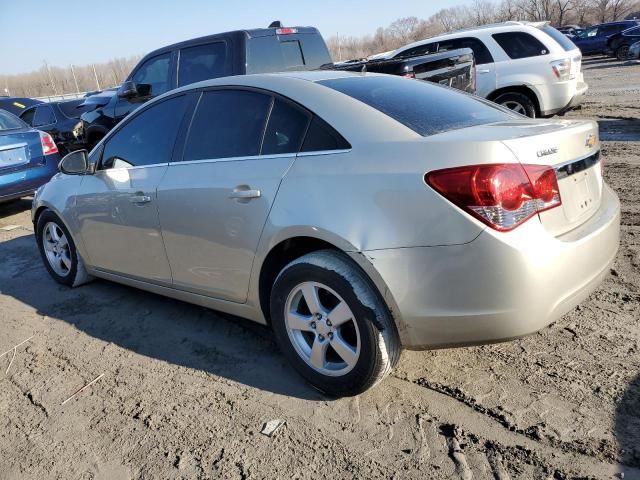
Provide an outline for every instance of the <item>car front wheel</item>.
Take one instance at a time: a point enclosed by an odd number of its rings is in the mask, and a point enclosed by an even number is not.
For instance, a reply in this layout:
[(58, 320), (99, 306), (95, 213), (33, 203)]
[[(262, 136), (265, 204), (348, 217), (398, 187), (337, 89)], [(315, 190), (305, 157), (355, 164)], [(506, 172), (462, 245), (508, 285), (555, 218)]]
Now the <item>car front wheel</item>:
[(57, 282), (69, 286), (78, 286), (92, 279), (86, 271), (83, 263), (77, 251), (74, 241), (65, 225), (57, 215), (48, 209), (39, 216), (36, 227), (36, 238), (42, 259), (48, 272)]
[(359, 394), (382, 380), (396, 364), (400, 355), (400, 343), (396, 329), (388, 309), (364, 273), (344, 254), (329, 250), (323, 250), (308, 254), (288, 264), (277, 277), (271, 295), (271, 319), (277, 342), (284, 354), (299, 373), (317, 389), (334, 396), (346, 396)]

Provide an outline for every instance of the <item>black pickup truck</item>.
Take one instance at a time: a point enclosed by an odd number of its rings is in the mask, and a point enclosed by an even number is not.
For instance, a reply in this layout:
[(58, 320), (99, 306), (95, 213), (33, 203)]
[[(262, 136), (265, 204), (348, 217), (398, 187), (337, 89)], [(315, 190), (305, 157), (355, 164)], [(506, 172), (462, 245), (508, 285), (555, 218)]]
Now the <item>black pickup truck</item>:
[(224, 76), (297, 70), (331, 69), (360, 71), (365, 67), (369, 71), (411, 76), (446, 84), (467, 91), (472, 91), (474, 80), (473, 53), (448, 52), (424, 56), (386, 61), (362, 61), (334, 64), (323, 38), (317, 29), (312, 27), (282, 27), (280, 22), (273, 22), (268, 28), (234, 31), (193, 39), (158, 49), (148, 54), (139, 62), (119, 88), (87, 97), (85, 111), (81, 117), (82, 122), (81, 135), (89, 150), (125, 116), (150, 99), (172, 89), (195, 82)]

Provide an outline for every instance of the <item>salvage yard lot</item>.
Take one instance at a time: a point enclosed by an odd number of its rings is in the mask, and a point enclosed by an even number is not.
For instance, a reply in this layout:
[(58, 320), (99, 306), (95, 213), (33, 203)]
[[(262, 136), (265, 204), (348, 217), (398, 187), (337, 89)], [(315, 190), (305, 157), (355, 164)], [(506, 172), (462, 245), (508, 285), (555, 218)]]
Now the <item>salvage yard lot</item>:
[[(357, 397), (335, 400), (323, 396), (303, 383), (279, 353), (267, 328), (187, 304), (100, 280), (73, 290), (58, 285), (45, 272), (33, 237), (28, 199), (0, 206), (0, 355), (0, 419), (0, 478), (472, 478), (616, 478), (640, 479), (640, 63), (625, 64), (605, 58), (587, 58), (582, 65), (591, 90), (582, 109), (566, 115), (570, 118), (594, 118), (600, 122), (606, 177), (622, 202), (621, 247), (609, 277), (587, 301), (549, 327), (530, 337), (497, 345), (426, 352), (405, 352), (393, 375), (377, 387)], [(278, 418), (287, 422), (271, 438), (260, 433), (265, 422)], [(79, 389), (102, 374), (99, 380), (64, 404)]]

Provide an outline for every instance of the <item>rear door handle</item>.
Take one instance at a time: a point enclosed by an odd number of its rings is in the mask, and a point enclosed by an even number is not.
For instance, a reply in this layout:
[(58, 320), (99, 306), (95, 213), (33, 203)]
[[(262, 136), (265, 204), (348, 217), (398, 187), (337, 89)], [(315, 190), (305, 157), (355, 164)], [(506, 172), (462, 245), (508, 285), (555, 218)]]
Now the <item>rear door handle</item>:
[(130, 202), (138, 204), (147, 203), (151, 202), (151, 196), (146, 195), (142, 194), (135, 194), (130, 197)]
[(261, 191), (254, 189), (243, 190), (239, 189), (234, 189), (228, 198), (237, 199), (250, 199), (257, 198), (261, 197)]

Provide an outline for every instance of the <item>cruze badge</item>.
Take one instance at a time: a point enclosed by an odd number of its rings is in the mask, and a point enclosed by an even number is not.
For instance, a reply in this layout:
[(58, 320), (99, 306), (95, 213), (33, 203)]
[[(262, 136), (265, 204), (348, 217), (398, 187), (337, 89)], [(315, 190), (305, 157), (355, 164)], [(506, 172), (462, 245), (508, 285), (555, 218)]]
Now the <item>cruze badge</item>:
[(558, 152), (558, 148), (557, 147), (553, 147), (551, 148), (540, 150), (537, 153), (537, 157), (541, 157), (554, 154)]
[(596, 142), (596, 137), (594, 134), (590, 134), (587, 138), (585, 144), (585, 146), (589, 148), (593, 148), (595, 146)]

